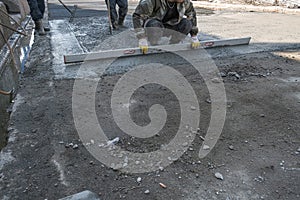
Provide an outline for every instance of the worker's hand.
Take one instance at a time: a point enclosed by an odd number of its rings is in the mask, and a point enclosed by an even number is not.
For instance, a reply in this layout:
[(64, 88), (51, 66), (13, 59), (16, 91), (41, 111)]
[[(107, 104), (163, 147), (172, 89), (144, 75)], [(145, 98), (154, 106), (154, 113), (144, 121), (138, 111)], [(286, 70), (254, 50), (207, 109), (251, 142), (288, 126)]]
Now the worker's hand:
[(139, 47), (144, 55), (145, 54), (148, 52), (148, 43), (146, 38), (142, 38), (140, 39), (139, 40)]
[(191, 38), (192, 40), (191, 45), (192, 49), (196, 49), (200, 47), (200, 42), (197, 37), (198, 36), (192, 36)]

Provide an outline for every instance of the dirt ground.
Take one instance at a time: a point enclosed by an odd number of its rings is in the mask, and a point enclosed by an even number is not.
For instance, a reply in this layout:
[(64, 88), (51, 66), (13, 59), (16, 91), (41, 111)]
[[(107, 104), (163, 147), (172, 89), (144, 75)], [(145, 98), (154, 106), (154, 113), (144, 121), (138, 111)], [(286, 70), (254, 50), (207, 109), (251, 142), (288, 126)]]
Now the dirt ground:
[[(106, 166), (91, 155), (79, 138), (72, 113), (72, 97), (75, 78), (68, 76), (64, 78), (57, 76), (54, 66), (53, 42), (51, 42), (52, 33), (45, 37), (36, 37), (26, 71), (22, 77), (20, 87), (10, 120), (8, 145), (0, 152), (0, 199), (58, 199), (85, 190), (90, 190), (98, 194), (101, 199), (176, 199), (215, 199), (234, 200), (247, 199), (284, 199), (295, 200), (300, 198), (300, 164), (299, 160), (300, 148), (300, 114), (300, 50), (291, 43), (281, 50), (277, 47), (272, 50), (244, 53), (239, 48), (239, 51), (219, 49), (212, 51), (214, 61), (219, 70), (226, 91), (227, 101), (227, 111), (225, 124), (217, 144), (205, 158), (199, 160), (198, 153), (202, 142), (201, 137), (205, 136), (211, 116), (211, 104), (208, 90), (203, 79), (198, 72), (186, 62), (178, 62), (176, 55), (170, 53), (161, 55), (148, 56), (144, 61), (154, 60), (172, 67), (181, 73), (191, 84), (197, 96), (201, 113), (199, 126), (200, 130), (186, 152), (169, 166), (153, 172), (136, 174), (124, 173)], [(131, 98), (135, 103), (130, 106), (130, 114), (134, 122), (142, 127), (150, 122), (148, 110), (154, 104), (164, 105), (168, 115), (166, 123), (159, 135), (144, 139), (132, 137), (123, 132), (112, 119), (110, 100), (114, 87), (127, 70), (108, 70), (101, 78), (96, 89), (95, 108), (98, 120), (110, 140), (119, 136), (120, 140), (116, 145), (133, 152), (150, 152), (158, 149), (173, 138), (180, 122), (180, 112), (178, 99), (168, 88), (153, 84), (146, 85), (137, 90)], [(81, 45), (90, 50), (95, 48), (88, 38), (92, 36), (84, 29), (82, 33), (75, 22), (71, 27)], [(128, 63), (132, 61), (119, 59), (117, 65), (123, 62)], [(223, 180), (216, 178), (215, 173), (222, 174)], [(230, 34), (230, 30), (224, 29), (223, 35)], [(69, 66), (76, 71), (80, 65)], [(218, 56), (225, 53), (230, 56)], [(164, 184), (166, 188), (161, 187), (160, 183)], [(258, 36), (255, 41), (260, 42)], [(231, 20), (234, 14), (230, 15)]]

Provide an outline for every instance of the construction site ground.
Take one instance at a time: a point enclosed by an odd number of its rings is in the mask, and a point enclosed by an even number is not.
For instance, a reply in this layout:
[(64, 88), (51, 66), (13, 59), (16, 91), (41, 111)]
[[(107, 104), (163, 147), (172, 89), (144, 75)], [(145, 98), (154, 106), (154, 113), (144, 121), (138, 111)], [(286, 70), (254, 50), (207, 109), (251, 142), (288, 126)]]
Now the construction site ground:
[[(225, 122), (220, 138), (209, 154), (200, 160), (198, 153), (202, 143), (200, 135), (204, 136), (210, 120), (210, 96), (203, 78), (190, 66), (171, 53), (118, 59), (100, 75), (95, 65), (88, 69), (80, 77), (89, 78), (100, 77), (95, 97), (96, 101), (95, 108), (99, 122), (105, 131), (109, 139), (121, 138), (116, 145), (134, 152), (148, 152), (156, 150), (174, 136), (180, 122), (180, 111), (178, 101), (169, 89), (154, 84), (145, 86), (133, 93), (130, 116), (138, 125), (147, 125), (149, 121), (148, 110), (152, 104), (163, 104), (168, 112), (167, 125), (160, 134), (146, 140), (131, 137), (122, 132), (113, 121), (110, 100), (114, 87), (119, 79), (128, 71), (145, 62), (155, 62), (171, 66), (182, 74), (192, 86), (198, 98), (201, 113), (200, 132), (186, 152), (177, 160), (168, 166), (159, 170), (146, 173), (126, 173), (110, 168), (93, 157), (82, 143), (75, 126), (72, 103), (73, 88), (78, 69), (83, 65), (80, 63), (69, 65), (63, 64), (63, 55), (96, 51), (112, 48), (137, 47), (137, 41), (133, 34), (131, 16), (135, 4), (130, 4), (130, 10), (125, 22), (126, 27), (109, 34), (107, 15), (105, 9), (95, 9), (96, 1), (78, 3), (79, 7), (76, 18), (69, 23), (69, 15), (55, 0), (49, 0), (49, 23), (52, 30), (44, 37), (36, 35), (25, 71), (22, 75), (17, 96), (13, 105), (8, 130), (9, 137), (7, 145), (2, 150), (0, 156), (0, 199), (59, 199), (86, 190), (94, 191), (102, 199), (127, 199), (131, 200), (150, 199), (210, 199), (238, 200), (247, 199), (283, 199), (296, 200), (300, 198), (300, 63), (300, 16), (276, 13), (213, 11), (198, 9), (198, 26), (200, 30), (200, 39), (236, 38), (252, 36), (250, 45), (210, 49), (206, 50), (218, 69), (225, 87), (227, 100), (227, 110)], [(223, 180), (216, 176), (216, 172), (222, 174)], [(68, 2), (71, 9), (72, 2)]]

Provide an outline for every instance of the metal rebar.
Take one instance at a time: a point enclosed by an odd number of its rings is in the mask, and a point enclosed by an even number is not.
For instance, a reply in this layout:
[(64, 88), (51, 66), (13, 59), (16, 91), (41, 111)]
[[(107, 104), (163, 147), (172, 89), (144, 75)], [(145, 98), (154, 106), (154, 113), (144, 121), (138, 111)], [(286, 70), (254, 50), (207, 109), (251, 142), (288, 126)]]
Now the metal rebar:
[(3, 10), (0, 9), (0, 10), (4, 15), (8, 17), (15, 22), (18, 26), (19, 27), (23, 30), (26, 35), (26, 30), (22, 27), (20, 23), (19, 23), (11, 16)]
[(25, 33), (23, 33), (19, 31), (18, 30), (11, 27), (2, 23), (1, 21), (0, 24), (0, 25), (13, 31), (25, 36), (29, 36)]

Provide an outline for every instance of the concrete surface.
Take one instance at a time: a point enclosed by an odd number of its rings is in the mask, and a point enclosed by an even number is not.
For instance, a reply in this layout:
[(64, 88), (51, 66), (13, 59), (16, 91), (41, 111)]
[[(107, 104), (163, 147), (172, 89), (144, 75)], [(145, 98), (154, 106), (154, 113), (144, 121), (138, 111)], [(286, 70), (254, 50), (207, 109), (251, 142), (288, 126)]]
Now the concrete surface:
[(236, 4), (238, 3), (233, 4), (229, 1), (222, 2), (216, 1), (218, 2), (195, 1), (193, 2), (194, 6), (198, 8), (202, 8), (214, 10), (240, 12), (266, 12), (275, 13), (294, 14), (299, 15), (300, 13), (300, 9), (294, 8), (296, 9), (292, 9), (285, 7), (287, 6), (281, 7), (283, 6), (261, 6), (245, 4)]
[[(176, 161), (167, 167), (153, 172), (138, 174), (129, 174), (113, 169), (94, 158), (87, 150), (79, 137), (75, 124), (72, 111), (72, 97), (75, 78), (80, 64), (64, 66), (62, 58), (63, 54), (91, 51), (107, 48), (109, 44), (115, 48), (138, 44), (131, 42), (135, 39), (126, 28), (115, 32), (111, 38), (108, 32), (106, 15), (77, 18), (70, 24), (66, 16), (50, 21), (53, 30), (45, 37), (36, 37), (26, 70), (21, 80), (20, 89), (13, 108), (9, 128), (9, 140), (7, 146), (0, 153), (0, 199), (59, 199), (87, 189), (93, 191), (103, 199), (184, 199), (188, 200), (195, 199), (287, 199), (295, 200), (300, 198), (299, 155), (300, 148), (299, 133), (299, 102), (299, 69), (300, 64), (299, 27), (298, 16), (266, 13), (216, 12), (209, 15), (198, 15), (198, 22), (202, 37), (222, 38), (252, 36), (252, 43), (248, 46), (212, 49), (208, 51), (222, 76), (222, 81), (225, 85), (227, 100), (227, 113), (225, 125), (217, 144), (206, 158), (199, 160), (198, 153), (210, 119), (210, 97), (202, 77), (187, 63), (173, 54), (137, 57), (129, 59), (118, 59), (103, 73), (98, 71), (106, 62), (89, 63), (89, 67), (80, 77), (89, 80), (100, 79), (95, 92), (95, 108), (98, 120), (110, 139), (121, 137), (118, 146), (132, 152), (147, 152), (156, 150), (171, 140), (178, 127), (181, 115), (177, 98), (169, 89), (158, 85), (147, 85), (140, 88), (133, 95), (129, 105), (131, 118), (139, 125), (147, 125), (149, 121), (148, 110), (154, 104), (164, 105), (168, 114), (166, 125), (159, 135), (144, 140), (140, 138), (132, 137), (122, 131), (113, 121), (110, 97), (116, 84), (125, 72), (144, 63), (158, 62), (172, 67), (181, 73), (190, 82), (198, 98), (201, 111), (200, 131), (186, 153)], [(82, 1), (82, 7), (94, 10), (96, 1)], [(221, 173), (225, 179), (221, 180), (215, 177), (216, 172)], [(130, 28), (130, 16), (126, 22)], [(98, 144), (91, 141), (91, 146)]]

